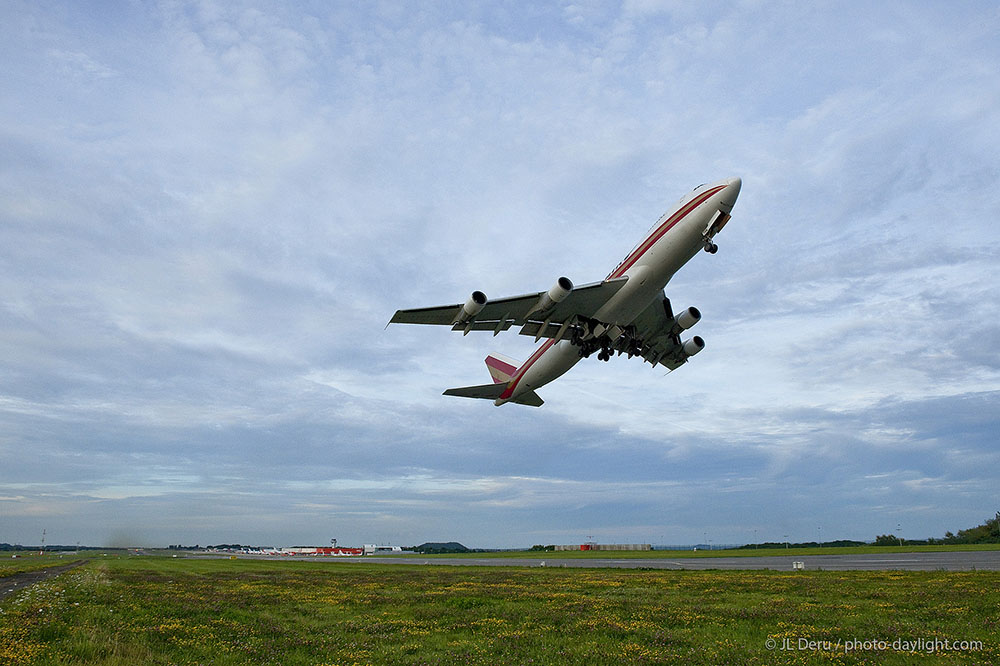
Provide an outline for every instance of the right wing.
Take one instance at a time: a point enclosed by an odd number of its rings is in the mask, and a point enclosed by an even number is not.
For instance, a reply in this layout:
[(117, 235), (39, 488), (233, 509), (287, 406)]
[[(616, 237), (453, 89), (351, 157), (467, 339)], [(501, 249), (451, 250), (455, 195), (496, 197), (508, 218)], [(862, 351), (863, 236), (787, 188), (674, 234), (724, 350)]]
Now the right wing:
[[(701, 314), (694, 310), (697, 316), (691, 315), (682, 326), (674, 315), (668, 298), (664, 295), (663, 300), (654, 300), (632, 323), (635, 341), (639, 343), (632, 348), (633, 354), (637, 353), (653, 365), (661, 364), (672, 370), (684, 364), (689, 356), (696, 352), (693, 347), (686, 349), (680, 338), (680, 333), (699, 319)], [(704, 342), (690, 342), (686, 344), (694, 344), (699, 351)], [(629, 352), (627, 348), (619, 351)], [(624, 339), (620, 339), (618, 343), (622, 343)], [(695, 340), (702, 340), (696, 336)]]
[[(393, 316), (389, 323), (402, 323), (446, 325), (463, 332), (489, 330), (497, 334), (515, 325), (521, 326), (521, 334), (543, 337), (562, 337), (576, 320), (589, 319), (615, 294), (623, 287), (628, 278), (624, 277), (573, 288), (567, 279), (570, 289), (557, 289), (565, 278), (561, 278), (557, 285), (548, 291), (486, 301), (482, 292), (475, 292), (467, 303), (435, 307), (399, 310)], [(479, 296), (484, 303), (477, 302)]]

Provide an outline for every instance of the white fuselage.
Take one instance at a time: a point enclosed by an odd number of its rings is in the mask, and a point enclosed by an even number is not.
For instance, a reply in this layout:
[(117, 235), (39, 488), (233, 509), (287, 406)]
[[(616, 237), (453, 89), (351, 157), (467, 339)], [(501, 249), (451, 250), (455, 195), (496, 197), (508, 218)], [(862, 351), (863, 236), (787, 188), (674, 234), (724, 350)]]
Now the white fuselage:
[[(706, 231), (719, 210), (728, 215), (732, 210), (741, 187), (740, 178), (734, 178), (700, 186), (686, 196), (672, 209), (663, 215), (643, 241), (610, 273), (606, 279), (628, 277), (627, 283), (595, 313), (594, 319), (608, 325), (627, 326), (655, 300), (661, 297), (664, 288), (675, 273), (707, 244)], [(533, 391), (559, 377), (581, 360), (579, 348), (570, 341), (550, 339), (540, 345), (527, 361), (512, 376), (505, 391), (495, 402), (500, 405), (527, 391)]]

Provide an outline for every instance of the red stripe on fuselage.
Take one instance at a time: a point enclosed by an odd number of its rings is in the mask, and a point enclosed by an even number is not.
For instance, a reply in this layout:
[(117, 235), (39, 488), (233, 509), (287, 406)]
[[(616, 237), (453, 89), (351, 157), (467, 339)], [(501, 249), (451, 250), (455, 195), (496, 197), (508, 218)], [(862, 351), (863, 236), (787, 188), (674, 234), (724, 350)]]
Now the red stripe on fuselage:
[(540, 346), (524, 364), (518, 370), (505, 390), (499, 397), (502, 399), (506, 399), (510, 398), (521, 379), (533, 363), (537, 361), (555, 342), (554, 338), (550, 338)]
[(700, 195), (679, 210), (651, 233), (605, 280), (619, 278), (629, 269), (665, 234), (685, 217), (715, 194), (723, 189), (725, 185), (710, 189)]

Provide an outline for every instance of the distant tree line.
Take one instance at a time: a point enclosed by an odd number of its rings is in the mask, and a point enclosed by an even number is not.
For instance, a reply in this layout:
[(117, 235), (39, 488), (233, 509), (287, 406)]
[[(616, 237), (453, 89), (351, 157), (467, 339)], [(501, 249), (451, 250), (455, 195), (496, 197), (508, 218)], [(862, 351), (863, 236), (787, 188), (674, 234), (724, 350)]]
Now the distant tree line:
[[(1000, 543), (1000, 511), (992, 518), (987, 520), (981, 525), (969, 529), (959, 530), (957, 534), (948, 531), (943, 538), (913, 539), (904, 539), (893, 534), (878, 535), (875, 539), (874, 546), (927, 545), (978, 544)], [(849, 540), (838, 540), (826, 542), (806, 542), (796, 543), (782, 542), (778, 543), (772, 542), (742, 545), (738, 549), (774, 549), (820, 547), (835, 547), (867, 545), (866, 542)], [(544, 548), (535, 545), (532, 550)]]
[(862, 541), (846, 540), (836, 540), (824, 542), (813, 542), (815, 541), (794, 543), (788, 542), (769, 542), (757, 544), (747, 544), (739, 547), (736, 549), (775, 549), (798, 548), (835, 547), (842, 547), (867, 545), (867, 543)]
[(981, 525), (963, 530), (959, 530), (957, 535), (948, 530), (943, 538), (930, 538), (923, 540), (910, 540), (891, 534), (876, 536), (875, 545), (889, 546), (906, 544), (915, 545), (987, 544), (1000, 543), (1000, 511), (992, 518), (987, 520)]
[(932, 544), (977, 544), (1000, 543), (1000, 512), (996, 512), (994, 517), (975, 527), (963, 530), (959, 530), (957, 535), (947, 531), (942, 539), (928, 538), (927, 543)]

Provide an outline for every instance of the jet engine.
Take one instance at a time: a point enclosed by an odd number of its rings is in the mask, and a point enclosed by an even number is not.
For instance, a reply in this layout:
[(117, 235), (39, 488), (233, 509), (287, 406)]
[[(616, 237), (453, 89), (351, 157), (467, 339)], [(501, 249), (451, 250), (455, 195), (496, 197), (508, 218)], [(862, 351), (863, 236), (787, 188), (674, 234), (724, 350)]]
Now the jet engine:
[(682, 348), (683, 354), (688, 358), (700, 352), (705, 346), (704, 340), (699, 336), (695, 336), (683, 343)]
[(542, 296), (535, 311), (543, 311), (555, 304), (559, 303), (564, 300), (572, 290), (574, 286), (571, 280), (566, 277), (559, 277), (554, 285)]
[(687, 330), (700, 321), (701, 317), (700, 311), (696, 308), (692, 306), (677, 314), (674, 319), (676, 326), (681, 330)]
[(485, 306), (487, 302), (487, 297), (482, 291), (474, 291), (463, 306), (458, 319), (455, 323), (463, 323), (468, 321), (477, 315)]

